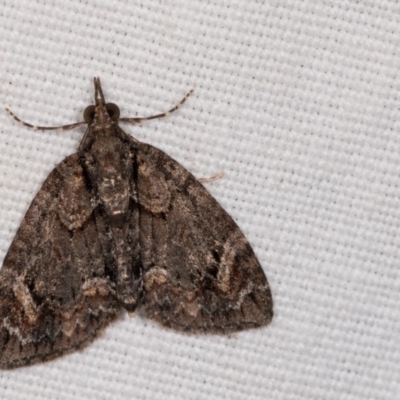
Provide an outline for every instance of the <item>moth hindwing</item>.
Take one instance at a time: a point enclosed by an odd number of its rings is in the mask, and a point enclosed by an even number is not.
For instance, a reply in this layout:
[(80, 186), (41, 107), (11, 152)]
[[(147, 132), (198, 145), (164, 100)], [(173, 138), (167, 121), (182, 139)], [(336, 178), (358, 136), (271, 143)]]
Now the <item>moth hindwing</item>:
[(5, 258), (0, 274), (0, 368), (11, 368), (48, 360), (86, 346), (110, 323), (117, 318), (123, 308), (131, 312), (138, 307), (149, 317), (167, 327), (186, 332), (224, 334), (265, 325), (271, 321), (273, 313), (272, 297), (266, 277), (250, 245), (235, 223), (193, 175), (165, 153), (126, 134), (119, 126), (119, 122), (136, 123), (165, 116), (179, 108), (191, 92), (175, 107), (168, 112), (145, 118), (120, 118), (118, 106), (105, 102), (99, 78), (94, 78), (95, 104), (85, 110), (83, 122), (57, 128), (36, 127), (16, 119), (25, 125), (38, 129), (71, 129), (87, 123), (87, 130), (77, 152), (64, 160), (50, 173), (27, 212)]

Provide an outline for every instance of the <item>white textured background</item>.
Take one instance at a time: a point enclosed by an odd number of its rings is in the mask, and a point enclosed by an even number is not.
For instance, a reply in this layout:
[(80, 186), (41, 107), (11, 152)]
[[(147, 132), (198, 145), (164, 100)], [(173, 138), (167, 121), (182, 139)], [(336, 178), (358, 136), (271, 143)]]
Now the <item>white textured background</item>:
[[(269, 327), (228, 337), (187, 336), (162, 328), (141, 317), (119, 321), (85, 351), (43, 365), (0, 372), (0, 399), (246, 399), (368, 400), (400, 398), (400, 84), (400, 3), (392, 0), (367, 1), (147, 0), (99, 1), (81, 0), (1, 0), (0, 29), (0, 107), (8, 106), (26, 121), (44, 125), (59, 125), (78, 121), (93, 97), (93, 76), (100, 75), (107, 100), (119, 104), (123, 116), (149, 115), (170, 108), (193, 86), (197, 92), (180, 111), (168, 118), (137, 126), (123, 125), (125, 131), (166, 151), (200, 178), (225, 170), (225, 177), (206, 186), (235, 219), (252, 244), (269, 279), (275, 302), (275, 318)], [(51, 168), (76, 150), (85, 128), (67, 132), (32, 132), (0, 111), (0, 260), (4, 257), (27, 208)]]

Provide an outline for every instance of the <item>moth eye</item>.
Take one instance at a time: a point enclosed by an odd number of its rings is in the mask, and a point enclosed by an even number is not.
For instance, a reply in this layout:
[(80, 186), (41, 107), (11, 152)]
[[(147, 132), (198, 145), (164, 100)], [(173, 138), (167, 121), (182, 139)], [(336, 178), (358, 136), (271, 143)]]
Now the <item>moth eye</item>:
[(118, 121), (120, 115), (120, 111), (117, 105), (116, 105), (112, 103), (107, 103), (106, 105), (106, 109), (111, 119), (115, 121)]
[(83, 115), (84, 119), (85, 122), (89, 124), (89, 123), (93, 122), (95, 114), (95, 107), (96, 106), (92, 105), (86, 108)]

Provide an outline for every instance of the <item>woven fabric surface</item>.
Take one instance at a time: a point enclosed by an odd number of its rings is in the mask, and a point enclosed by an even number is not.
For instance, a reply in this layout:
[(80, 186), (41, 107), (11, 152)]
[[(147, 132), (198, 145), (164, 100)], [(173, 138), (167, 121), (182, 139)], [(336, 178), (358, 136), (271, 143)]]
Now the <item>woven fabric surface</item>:
[[(138, 125), (122, 125), (126, 132), (165, 151), (198, 177), (208, 177), (224, 171), (224, 178), (204, 185), (239, 224), (253, 247), (269, 279), (275, 303), (275, 317), (268, 327), (228, 336), (186, 335), (165, 329), (141, 316), (125, 317), (108, 327), (102, 336), (83, 351), (41, 365), (0, 372), (0, 398), (5, 399), (220, 399), (395, 400), (400, 395), (400, 111), (400, 5), (397, 1), (209, 0), (36, 1), (4, 0), (0, 20), (0, 106), (9, 106), (21, 119), (39, 125), (60, 125), (80, 121), (85, 107), (93, 102), (93, 76), (100, 76), (107, 101), (118, 104), (124, 117), (151, 115), (171, 108), (194, 86), (195, 93), (180, 110), (167, 118)], [(64, 157), (75, 152), (85, 128), (65, 132), (28, 130), (0, 111), (0, 258), (2, 262), (27, 208), (47, 175)]]

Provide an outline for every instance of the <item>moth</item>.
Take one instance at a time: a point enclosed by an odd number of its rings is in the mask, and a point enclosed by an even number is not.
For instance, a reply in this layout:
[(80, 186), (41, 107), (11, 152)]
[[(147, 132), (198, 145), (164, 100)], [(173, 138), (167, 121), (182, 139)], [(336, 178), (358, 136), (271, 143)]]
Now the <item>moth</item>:
[(273, 303), (267, 279), (250, 245), (236, 224), (197, 179), (177, 162), (159, 149), (134, 139), (120, 128), (119, 122), (141, 123), (146, 120), (164, 117), (181, 107), (191, 92), (176, 106), (168, 112), (144, 118), (120, 118), (119, 108), (115, 104), (106, 103), (99, 78), (94, 78), (95, 103), (84, 110), (84, 121), (61, 127), (36, 127), (22, 121), (7, 110), (19, 122), (33, 129), (71, 129), (86, 124), (87, 129), (76, 153), (64, 159), (49, 175), (30, 206), (9, 249), (0, 272), (0, 367), (6, 369), (43, 362), (85, 347), (125, 310), (132, 313), (138, 308), (145, 315), (166, 327), (190, 333), (226, 334), (269, 324), (273, 315)]

